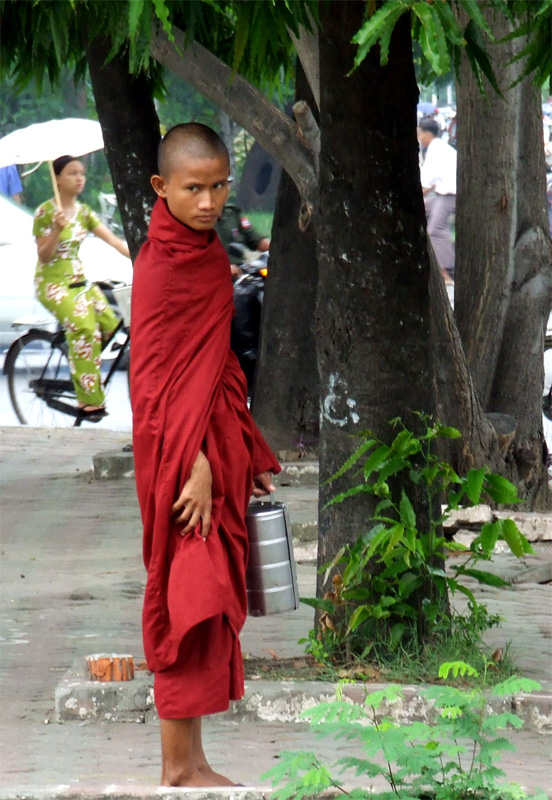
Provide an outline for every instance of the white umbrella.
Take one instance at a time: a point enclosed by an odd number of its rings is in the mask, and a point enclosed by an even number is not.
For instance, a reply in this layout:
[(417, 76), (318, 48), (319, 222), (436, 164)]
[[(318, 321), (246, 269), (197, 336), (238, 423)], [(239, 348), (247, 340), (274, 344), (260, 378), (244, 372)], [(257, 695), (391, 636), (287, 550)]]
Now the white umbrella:
[(34, 124), (15, 131), (0, 139), (0, 167), (12, 164), (28, 164), (43, 161), (52, 161), (63, 155), (71, 155), (77, 157), (103, 148), (103, 138), (100, 124), (96, 121), (76, 118), (67, 118), (60, 120), (52, 120), (48, 122)]
[(45, 161), (49, 162), (56, 199), (60, 205), (52, 164), (55, 159), (63, 155), (80, 156), (103, 148), (103, 138), (100, 124), (96, 121), (76, 118), (67, 118), (32, 125), (15, 131), (0, 139), (0, 167), (16, 164), (27, 164)]

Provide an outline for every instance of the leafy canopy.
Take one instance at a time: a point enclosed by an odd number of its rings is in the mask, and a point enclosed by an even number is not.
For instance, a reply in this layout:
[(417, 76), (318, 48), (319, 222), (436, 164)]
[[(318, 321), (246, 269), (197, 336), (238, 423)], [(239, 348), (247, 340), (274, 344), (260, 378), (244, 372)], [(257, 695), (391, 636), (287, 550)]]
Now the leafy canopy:
[[(14, 74), (23, 83), (34, 77), (40, 82), (46, 74), (52, 84), (56, 82), (64, 65), (73, 65), (77, 81), (86, 73), (86, 44), (97, 36), (109, 36), (112, 44), (111, 56), (122, 51), (128, 53), (130, 68), (133, 72), (145, 70), (156, 76), (161, 73), (148, 52), (152, 38), (162, 28), (170, 37), (174, 25), (185, 32), (187, 42), (197, 41), (246, 78), (257, 84), (277, 86), (285, 76), (293, 72), (295, 53), (289, 33), (298, 35), (302, 26), (309, 30), (317, 24), (318, 0), (143, 0), (28, 0), (0, 0), (4, 34), (0, 62), (3, 74)], [(353, 39), (358, 48), (354, 66), (359, 65), (373, 47), (379, 46), (381, 64), (387, 63), (392, 32), (399, 18), (406, 13), (411, 15), (413, 40), (419, 43), (426, 60), (425, 83), (458, 67), (462, 51), (466, 52), (482, 91), (485, 77), (498, 92), (486, 39), (493, 44), (494, 38), (484, 8), (506, 15), (512, 24), (512, 36), (527, 36), (527, 42), (518, 58), (525, 60), (521, 75), (533, 73), (537, 82), (544, 83), (552, 74), (552, 0), (431, 0), (367, 0), (365, 21)], [(459, 23), (460, 10), (468, 22)]]
[[(512, 35), (507, 38), (527, 37), (527, 43), (515, 60), (526, 60), (519, 79), (533, 73), (535, 81), (541, 84), (552, 77), (552, 0), (486, 0), (485, 4), (477, 0), (385, 0), (381, 3), (368, 2), (365, 21), (353, 39), (358, 48), (355, 60), (355, 68), (361, 63), (374, 46), (379, 45), (381, 65), (387, 63), (392, 32), (399, 18), (406, 13), (411, 13), (413, 41), (418, 42), (426, 59), (424, 83), (431, 83), (436, 77), (447, 73), (453, 68), (458, 75), (462, 51), (466, 52), (481, 91), (485, 93), (484, 76), (488, 80), (495, 91), (500, 93), (491, 63), (491, 56), (484, 37), (494, 44), (495, 39), (485, 9), (505, 15), (512, 25)], [(462, 26), (459, 12), (463, 12), (466, 24)]]
[(143, 70), (157, 75), (158, 66), (148, 53), (152, 39), (161, 28), (170, 34), (174, 25), (185, 32), (187, 42), (197, 41), (249, 80), (258, 83), (277, 83), (293, 72), (295, 55), (289, 31), (299, 36), (300, 25), (311, 29), (311, 19), (316, 20), (317, 4), (315, 0), (296, 2), (269, 0), (246, 2), (235, 0), (113, 0), (106, 2), (100, 0), (38, 0), (22, 3), (17, 0), (1, 0), (0, 5), (4, 33), (0, 64), (3, 74), (16, 74), (22, 84), (32, 78), (41, 81), (46, 75), (53, 84), (58, 81), (63, 65), (73, 65), (77, 81), (86, 73), (86, 45), (95, 38), (109, 36), (111, 43), (111, 56), (127, 51), (131, 72)]

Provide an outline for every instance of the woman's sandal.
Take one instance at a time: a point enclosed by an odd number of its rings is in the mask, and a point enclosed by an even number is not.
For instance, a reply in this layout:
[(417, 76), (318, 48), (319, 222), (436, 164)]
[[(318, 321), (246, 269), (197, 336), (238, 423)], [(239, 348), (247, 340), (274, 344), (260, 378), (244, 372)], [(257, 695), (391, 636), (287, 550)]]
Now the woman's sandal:
[(98, 420), (108, 415), (107, 410), (103, 407), (96, 408), (90, 405), (86, 405), (79, 408), (79, 415), (86, 419), (94, 419)]

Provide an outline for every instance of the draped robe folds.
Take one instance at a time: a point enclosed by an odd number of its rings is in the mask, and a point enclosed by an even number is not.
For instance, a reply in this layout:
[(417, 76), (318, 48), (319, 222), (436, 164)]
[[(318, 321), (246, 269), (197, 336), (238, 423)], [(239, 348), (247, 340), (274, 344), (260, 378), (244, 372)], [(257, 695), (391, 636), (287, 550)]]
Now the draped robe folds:
[[(232, 282), (228, 258), (215, 231), (196, 231), (175, 220), (163, 199), (156, 200), (147, 238), (134, 267), (132, 306), (131, 396), (133, 412), (133, 443), (137, 489), (144, 531), (143, 552), (147, 575), (143, 614), (143, 635), (147, 665), (155, 674), (156, 702), (161, 718), (197, 716), (226, 709), (230, 700), (243, 696), (243, 668), (238, 636), (247, 615), (245, 578), (248, 550), (245, 516), (255, 475), (270, 470), (276, 473), (281, 469), (248, 412), (246, 382), (236, 357), (230, 349), (230, 325), (233, 312)], [(186, 483), (200, 448), (205, 454), (212, 470), (212, 514), (209, 537), (203, 541), (199, 525), (193, 533), (182, 536), (183, 524), (177, 524), (169, 511)]]

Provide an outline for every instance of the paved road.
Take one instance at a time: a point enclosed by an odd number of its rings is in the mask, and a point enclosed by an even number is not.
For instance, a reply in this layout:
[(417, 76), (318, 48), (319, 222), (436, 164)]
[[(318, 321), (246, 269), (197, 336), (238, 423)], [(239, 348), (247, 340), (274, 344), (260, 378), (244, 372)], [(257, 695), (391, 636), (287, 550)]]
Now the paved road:
[[(157, 786), (159, 775), (158, 727), (154, 724), (75, 723), (60, 725), (53, 722), (53, 694), (60, 677), (76, 658), (98, 651), (141, 653), (140, 612), (144, 578), (140, 549), (140, 520), (132, 481), (96, 482), (90, 477), (91, 459), (96, 452), (118, 448), (128, 441), (128, 435), (98, 428), (63, 432), (11, 428), (0, 430), (2, 457), (2, 566), (1, 611), (2, 657), (0, 676), (2, 715), (0, 797), (16, 790), (65, 786), (83, 790), (117, 784), (127, 790)], [(242, 783), (259, 785), (261, 774), (273, 764), (280, 750), (311, 748), (314, 737), (303, 725), (262, 722), (219, 716), (206, 721), (206, 748), (215, 766)], [(549, 588), (532, 586), (498, 595), (493, 600), (506, 618), (510, 635), (532, 673), (546, 680), (552, 661)], [(297, 613), (247, 621), (243, 636), (244, 651), (264, 656), (269, 648), (284, 656), (303, 652), (297, 640), (306, 634), (311, 624), (311, 610), (303, 606)], [(516, 750), (504, 763), (508, 776), (528, 787), (551, 787), (551, 738), (530, 732), (514, 735)], [(313, 564), (303, 564), (299, 571), (302, 594), (312, 593), (316, 573)], [(325, 742), (319, 751), (326, 761), (347, 751), (347, 745)], [(304, 506), (315, 503), (315, 496), (311, 495), (302, 497)], [(294, 489), (296, 502), (302, 493)]]

